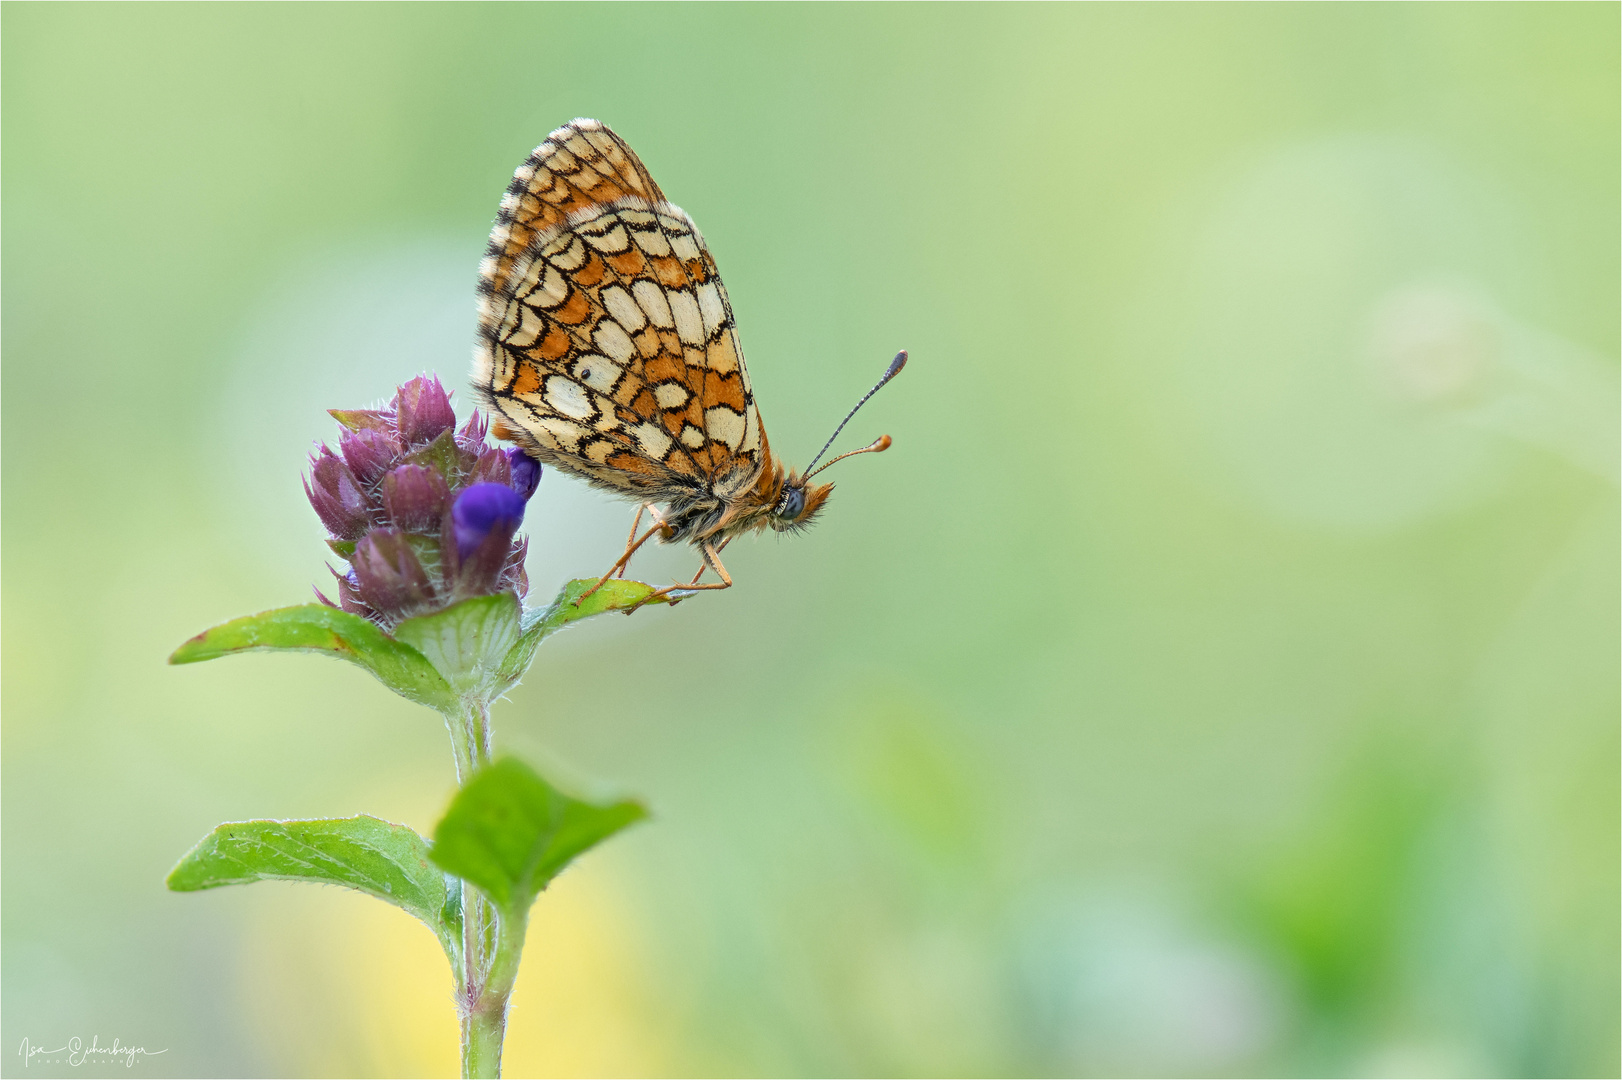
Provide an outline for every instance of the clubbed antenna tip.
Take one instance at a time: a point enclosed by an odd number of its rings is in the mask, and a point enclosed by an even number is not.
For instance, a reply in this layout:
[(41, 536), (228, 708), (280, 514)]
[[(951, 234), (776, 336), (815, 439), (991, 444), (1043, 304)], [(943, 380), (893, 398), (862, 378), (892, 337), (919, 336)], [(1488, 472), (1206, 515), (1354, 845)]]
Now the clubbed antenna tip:
[[(896, 355), (878, 383), (863, 396), (846, 416), (829, 439), (807, 467), (806, 480), (815, 472), (821, 469), (812, 469), (830, 447), (843, 429), (865, 403), (898, 374), (904, 367), (908, 358), (907, 350), (901, 350)], [(889, 436), (885, 435), (871, 446), (861, 450), (839, 456), (821, 467), (825, 469), (838, 461), (855, 453), (878, 452), (888, 448), (890, 444)]]

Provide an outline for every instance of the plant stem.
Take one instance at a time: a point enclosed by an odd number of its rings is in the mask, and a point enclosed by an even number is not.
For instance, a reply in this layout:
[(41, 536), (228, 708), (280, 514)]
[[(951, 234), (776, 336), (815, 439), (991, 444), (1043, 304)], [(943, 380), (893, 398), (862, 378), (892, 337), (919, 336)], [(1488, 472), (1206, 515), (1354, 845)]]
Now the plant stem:
[(494, 1016), (485, 1013), (471, 1014), (462, 1020), (462, 1075), (469, 1080), (476, 1078), (499, 1079), (502, 1047), (505, 1028), (505, 1002), (499, 1015)]
[[(473, 907), (479, 910), (477, 937), (485, 946), (495, 946), (477, 984), (469, 979), (463, 1002), (461, 1021), (462, 1066), (464, 1078), (499, 1078), (508, 1005), (515, 981), (527, 927), (527, 913), (520, 911), (498, 912), (481, 894), (464, 883), (464, 897), (473, 897)], [(493, 916), (494, 941), (489, 932)]]
[(474, 750), (475, 769), (489, 764), (493, 753), (493, 730), (490, 724), (488, 702), (482, 699), (476, 699), (469, 702), (470, 724), (470, 742)]
[(451, 740), (458, 784), (465, 785), (471, 777), (474, 768), (473, 757), (467, 734), (467, 721), (466, 717), (448, 712), (443, 714)]
[[(463, 1077), (499, 1078), (507, 1010), (527, 926), (527, 912), (504, 917), (482, 893), (466, 882), (462, 882), (463, 946), (461, 971), (457, 973)], [(477, 770), (489, 763), (493, 749), (487, 702), (477, 699), (466, 699), (460, 715), (446, 715), (454, 749), (459, 783), (465, 786)]]
[(463, 708), (457, 713), (445, 712), (444, 716), (453, 747), (458, 783), (465, 786), (475, 771), (489, 763), (493, 750), (493, 733), (489, 723), (488, 702), (475, 698), (463, 699)]

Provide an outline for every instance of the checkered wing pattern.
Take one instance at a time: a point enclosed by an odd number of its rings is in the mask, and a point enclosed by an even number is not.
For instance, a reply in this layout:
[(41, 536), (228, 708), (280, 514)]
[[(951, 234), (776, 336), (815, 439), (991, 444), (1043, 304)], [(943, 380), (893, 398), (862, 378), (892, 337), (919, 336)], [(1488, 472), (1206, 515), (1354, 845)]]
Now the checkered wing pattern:
[(750, 487), (770, 460), (727, 295), (704, 239), (686, 212), (669, 203), (634, 152), (610, 128), (583, 118), (554, 131), (518, 169), (505, 196), (481, 267), (479, 332), (473, 386), (497, 419), (497, 435), (515, 440), (536, 458), (614, 490), (649, 502), (705, 495), (733, 498)]

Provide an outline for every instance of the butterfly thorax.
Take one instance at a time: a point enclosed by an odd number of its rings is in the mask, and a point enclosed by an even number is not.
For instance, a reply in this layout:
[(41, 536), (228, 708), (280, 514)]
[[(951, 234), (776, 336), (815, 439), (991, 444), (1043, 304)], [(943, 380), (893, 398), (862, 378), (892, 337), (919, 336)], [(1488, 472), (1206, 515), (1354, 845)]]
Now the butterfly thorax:
[(828, 498), (833, 485), (809, 485), (795, 472), (789, 472), (767, 451), (762, 466), (753, 480), (730, 495), (718, 491), (696, 492), (690, 497), (678, 497), (669, 503), (665, 521), (669, 528), (662, 536), (663, 542), (692, 542), (717, 541), (770, 528), (779, 531), (797, 530), (806, 527)]

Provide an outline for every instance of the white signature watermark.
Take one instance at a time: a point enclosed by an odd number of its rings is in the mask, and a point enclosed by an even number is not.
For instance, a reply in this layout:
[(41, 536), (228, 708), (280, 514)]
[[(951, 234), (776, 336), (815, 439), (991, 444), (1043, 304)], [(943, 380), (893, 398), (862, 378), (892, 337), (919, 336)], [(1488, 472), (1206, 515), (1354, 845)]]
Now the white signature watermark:
[(74, 1068), (93, 1062), (116, 1061), (121, 1059), (126, 1068), (132, 1067), (139, 1058), (167, 1053), (167, 1049), (149, 1050), (142, 1046), (126, 1046), (116, 1036), (110, 1046), (100, 1046), (98, 1036), (93, 1036), (88, 1046), (77, 1035), (60, 1047), (52, 1048), (34, 1045), (27, 1037), (23, 1039), (18, 1052), (24, 1060), (25, 1068), (34, 1063), (66, 1063)]

